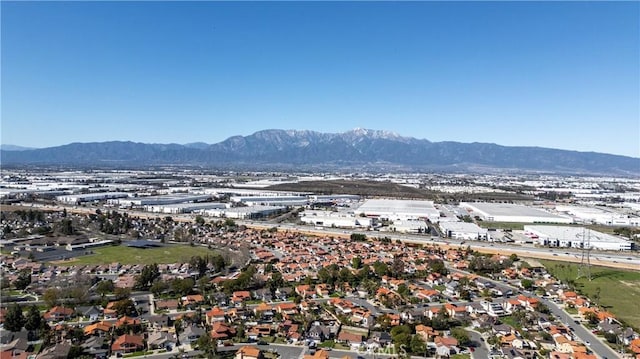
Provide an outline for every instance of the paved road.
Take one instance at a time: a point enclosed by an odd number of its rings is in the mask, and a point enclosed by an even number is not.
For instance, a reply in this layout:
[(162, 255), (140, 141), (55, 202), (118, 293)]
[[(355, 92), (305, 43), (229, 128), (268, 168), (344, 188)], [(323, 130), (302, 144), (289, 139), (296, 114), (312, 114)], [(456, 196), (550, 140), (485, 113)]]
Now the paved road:
[[(575, 323), (574, 319), (565, 311), (555, 303), (544, 298), (538, 296), (531, 292), (525, 292), (525, 295), (536, 298), (548, 307), (555, 317), (559, 319), (563, 323), (568, 326), (574, 328), (574, 333), (581, 342), (585, 343), (590, 342), (589, 348), (601, 358), (621, 358), (618, 354), (602, 341), (603, 340), (589, 331), (584, 326)], [(510, 287), (515, 293), (521, 291), (521, 289), (504, 283), (487, 278), (486, 279), (497, 284)]]
[[(347, 238), (353, 233), (360, 233), (370, 237), (387, 237), (409, 243), (426, 244), (433, 244), (448, 247), (469, 247), (480, 252), (509, 254), (514, 253), (520, 256), (534, 258), (577, 262), (581, 262), (581, 250), (571, 248), (555, 248), (537, 247), (533, 245), (523, 245), (508, 243), (480, 241), (465, 241), (435, 237), (428, 235), (401, 234), (390, 232), (368, 231), (357, 231), (331, 228), (319, 228), (283, 223), (277, 226), (279, 230), (286, 230), (318, 235), (326, 235)], [(635, 269), (640, 268), (640, 256), (636, 253), (624, 253), (597, 251), (593, 250), (591, 254), (591, 263), (604, 266), (629, 269)], [(273, 224), (256, 221), (236, 221), (249, 227), (262, 228), (272, 228)]]
[[(448, 247), (469, 247), (480, 252), (509, 254), (514, 253), (520, 256), (543, 259), (559, 260), (579, 263), (581, 253), (579, 249), (565, 248), (552, 248), (536, 247), (531, 245), (527, 246), (497, 242), (475, 241), (462, 241), (450, 239), (445, 239), (424, 234), (420, 235), (402, 234), (390, 232), (368, 231), (359, 231), (329, 228), (320, 228), (283, 223), (276, 226), (278, 229), (317, 235), (328, 235), (338, 237), (347, 238), (353, 233), (360, 233), (372, 237), (387, 237), (409, 243), (432, 244)], [(636, 253), (624, 253), (591, 251), (592, 264), (617, 268), (634, 269), (640, 268), (640, 256)], [(86, 207), (66, 206), (59, 204), (54, 206), (44, 205), (41, 209), (61, 211), (66, 208), (69, 213), (94, 213), (98, 207)], [(245, 220), (236, 220), (236, 223), (259, 229), (268, 229), (273, 227), (273, 223)], [(122, 212), (126, 212), (130, 215), (142, 218), (157, 218), (160, 214), (140, 211), (126, 210), (115, 208), (107, 209)], [(172, 215), (173, 220), (179, 222), (195, 222), (195, 215), (181, 215)]]
[(551, 311), (551, 312), (565, 324), (573, 329), (574, 333), (579, 339), (585, 343), (589, 342), (591, 350), (602, 358), (619, 358), (619, 355), (599, 338), (588, 330), (582, 325), (578, 323), (565, 311), (553, 302), (543, 298), (539, 298)]
[(481, 333), (470, 329), (471, 328), (466, 328), (470, 335), (470, 336), (474, 350), (471, 354), (472, 358), (477, 359), (484, 359), (489, 357), (489, 350), (487, 345), (485, 341), (481, 338)]

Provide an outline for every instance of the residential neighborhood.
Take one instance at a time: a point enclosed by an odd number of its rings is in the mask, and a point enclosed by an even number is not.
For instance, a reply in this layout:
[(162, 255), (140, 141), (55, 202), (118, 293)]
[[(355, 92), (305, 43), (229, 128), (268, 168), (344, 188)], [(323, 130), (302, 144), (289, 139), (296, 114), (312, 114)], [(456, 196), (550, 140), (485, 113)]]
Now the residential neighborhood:
[[(592, 349), (596, 341), (611, 343), (612, 350), (640, 357), (640, 336), (605, 309), (556, 280), (534, 260), (525, 260), (513, 255), (485, 255), (466, 248), (446, 249), (428, 243), (411, 245), (382, 238), (311, 236), (291, 231), (220, 227), (215, 234), (201, 236), (202, 257), (195, 256), (184, 263), (75, 265), (71, 262), (38, 262), (25, 258), (2, 254), (3, 291), (21, 299), (13, 304), (4, 303), (0, 313), (2, 358), (53, 358), (82, 357), (101, 358), (134, 355), (153, 355), (219, 357), (288, 357), (290, 348), (299, 348), (299, 355), (312, 358), (328, 357), (355, 358), (364, 355), (410, 356), (444, 358), (462, 355), (480, 358), (599, 358)], [(213, 247), (230, 246), (248, 249), (248, 257), (243, 266), (215, 259)], [(582, 336), (578, 330), (597, 335), (595, 340)]]

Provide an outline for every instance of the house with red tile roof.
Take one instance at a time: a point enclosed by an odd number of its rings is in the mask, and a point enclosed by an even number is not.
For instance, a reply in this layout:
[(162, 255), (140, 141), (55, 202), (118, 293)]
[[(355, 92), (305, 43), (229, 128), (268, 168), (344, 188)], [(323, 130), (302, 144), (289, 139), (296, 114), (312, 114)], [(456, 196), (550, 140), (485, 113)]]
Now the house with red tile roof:
[(236, 352), (235, 359), (262, 359), (263, 357), (262, 353), (260, 349), (254, 346), (243, 346)]
[(214, 307), (210, 310), (205, 313), (206, 318), (206, 322), (208, 325), (212, 325), (212, 323), (217, 322), (225, 322), (226, 320), (225, 314), (226, 315), (225, 311), (221, 309), (218, 307)]
[(228, 339), (236, 335), (236, 329), (224, 323), (220, 322), (216, 322), (212, 324), (212, 329), (210, 333), (211, 337), (215, 339), (222, 340)]
[(84, 328), (84, 335), (87, 336), (93, 335), (102, 336), (106, 335), (111, 329), (113, 325), (111, 323), (102, 321), (100, 322), (88, 325)]
[(144, 341), (142, 336), (125, 334), (118, 337), (111, 346), (112, 353), (119, 354), (117, 353), (124, 354), (139, 351), (144, 349)]
[(128, 325), (131, 326), (137, 325), (141, 324), (141, 323), (140, 319), (127, 316), (123, 316), (116, 321), (115, 326), (116, 328)]
[(70, 319), (74, 313), (74, 309), (62, 306), (55, 306), (48, 311), (43, 315), (44, 319), (48, 321), (62, 321)]

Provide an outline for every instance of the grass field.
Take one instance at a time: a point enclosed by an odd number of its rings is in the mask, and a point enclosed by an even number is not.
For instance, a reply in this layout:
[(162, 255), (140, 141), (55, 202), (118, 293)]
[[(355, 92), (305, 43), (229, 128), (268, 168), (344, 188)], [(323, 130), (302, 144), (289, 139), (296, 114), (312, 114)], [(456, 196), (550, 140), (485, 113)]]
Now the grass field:
[(523, 230), (524, 226), (524, 224), (523, 223), (511, 222), (504, 222), (482, 221), (476, 221), (477, 225), (483, 228), (509, 229), (514, 230)]
[(55, 264), (64, 265), (108, 264), (116, 262), (123, 264), (140, 264), (188, 262), (191, 257), (196, 255), (200, 256), (217, 253), (215, 250), (209, 250), (207, 247), (182, 245), (173, 245), (164, 247), (143, 249), (124, 246), (112, 246), (93, 249), (94, 254), (78, 257), (67, 261), (57, 262)]
[(592, 281), (589, 281), (585, 278), (581, 278), (576, 281), (579, 264), (545, 260), (539, 260), (553, 276), (566, 283), (569, 280), (574, 280), (576, 284), (576, 290), (594, 300), (594, 295), (599, 291), (600, 299), (596, 302), (604, 307), (626, 323), (636, 328), (640, 328), (640, 310), (638, 310), (638, 302), (640, 302), (640, 271), (630, 271), (601, 267), (591, 266)]

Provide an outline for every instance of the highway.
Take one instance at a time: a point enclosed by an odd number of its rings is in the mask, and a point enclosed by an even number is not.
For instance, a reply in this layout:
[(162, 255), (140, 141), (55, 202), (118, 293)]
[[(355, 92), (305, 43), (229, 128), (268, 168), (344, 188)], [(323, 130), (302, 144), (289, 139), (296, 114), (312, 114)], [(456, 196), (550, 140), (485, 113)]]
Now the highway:
[[(312, 235), (329, 236), (349, 238), (352, 233), (361, 233), (370, 238), (380, 238), (387, 237), (394, 241), (398, 240), (411, 244), (435, 245), (447, 248), (465, 248), (469, 247), (473, 250), (483, 253), (504, 254), (508, 255), (513, 254), (523, 257), (580, 263), (582, 254), (579, 249), (571, 248), (550, 248), (499, 242), (475, 241), (463, 241), (426, 235), (414, 235), (393, 232), (350, 230), (335, 228), (323, 228), (297, 225), (288, 223), (274, 223), (262, 221), (242, 220), (234, 220), (237, 224), (246, 226), (250, 228), (265, 229), (276, 227), (281, 231), (292, 231)], [(627, 252), (599, 251), (591, 250), (590, 264), (622, 269), (640, 270), (640, 255), (636, 252)], [(78, 213), (82, 214), (95, 213), (95, 210), (125, 212), (132, 216), (137, 216), (141, 218), (156, 218), (166, 216), (166, 214), (152, 213), (140, 211), (118, 209), (114, 207), (78, 206), (49, 205), (45, 206), (37, 205), (41, 210), (60, 211), (66, 208), (69, 213)], [(170, 215), (175, 222), (195, 222), (195, 215), (186, 214)]]
[[(496, 253), (509, 255), (514, 253), (520, 257), (543, 259), (581, 263), (582, 252), (578, 249), (572, 248), (550, 248), (499, 242), (475, 241), (465, 241), (422, 235), (400, 234), (392, 232), (368, 231), (357, 230), (353, 231), (331, 228), (320, 228), (290, 224), (275, 225), (278, 229), (317, 235), (331, 236), (348, 238), (353, 233), (361, 233), (370, 238), (380, 238), (387, 237), (394, 241), (399, 240), (406, 243), (428, 245), (435, 245), (447, 248), (465, 248), (469, 247), (473, 250), (483, 253)], [(591, 250), (590, 261), (592, 265), (606, 266), (623, 269), (640, 270), (640, 256), (634, 252), (608, 252)], [(274, 224), (254, 221), (242, 221), (246, 226), (263, 229), (274, 227)]]

